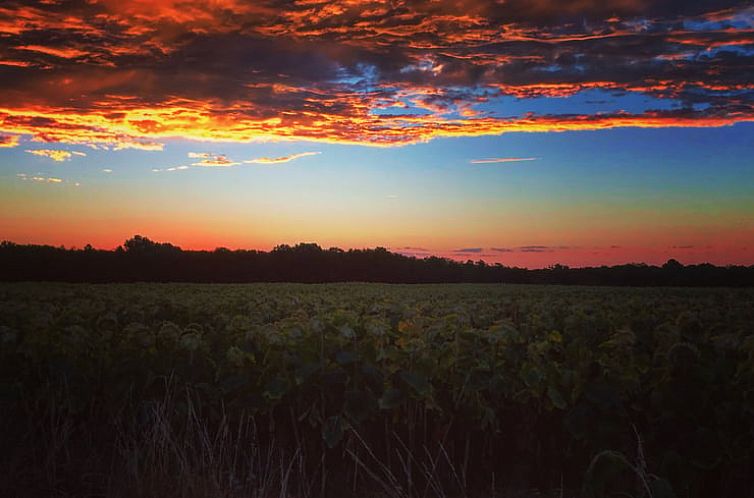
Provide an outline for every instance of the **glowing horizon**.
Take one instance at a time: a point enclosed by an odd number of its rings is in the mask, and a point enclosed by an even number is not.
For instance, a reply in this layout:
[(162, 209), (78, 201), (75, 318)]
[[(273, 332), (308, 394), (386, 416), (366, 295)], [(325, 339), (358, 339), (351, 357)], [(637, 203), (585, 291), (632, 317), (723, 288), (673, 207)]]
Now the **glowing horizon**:
[(305, 242), (345, 248), (383, 247), (419, 257), (431, 255), (532, 267), (557, 263), (579, 266), (641, 262), (657, 264), (673, 257), (684, 263), (754, 264), (754, 85), (749, 72), (754, 60), (754, 5), (740, 1), (591, 0), (567, 6), (553, 0), (483, 0), (398, 2), (299, 0), (293, 2), (225, 0), (46, 2), (6, 1), (0, 9), (0, 238), (24, 243), (113, 248), (135, 233), (190, 249), (234, 248), (267, 250), (279, 244)]

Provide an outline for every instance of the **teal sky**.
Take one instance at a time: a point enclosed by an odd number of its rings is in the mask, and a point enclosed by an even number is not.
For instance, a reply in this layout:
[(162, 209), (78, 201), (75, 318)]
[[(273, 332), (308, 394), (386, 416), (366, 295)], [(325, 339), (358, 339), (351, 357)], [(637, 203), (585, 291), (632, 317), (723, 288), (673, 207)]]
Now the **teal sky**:
[[(239, 144), (168, 140), (163, 151), (100, 151), (74, 146), (61, 148), (87, 154), (58, 162), (25, 151), (45, 147), (35, 142), (0, 151), (0, 169), (4, 216), (2, 228), (7, 239), (79, 246), (87, 241), (103, 247), (114, 247), (135, 232), (194, 248), (235, 247), (268, 249), (276, 244), (314, 241), (326, 246), (359, 247), (383, 246), (420, 256), (427, 254), (534, 265), (561, 260), (584, 264), (668, 256), (689, 260), (730, 258), (743, 264), (752, 259), (754, 226), (754, 124), (741, 124), (725, 128), (644, 130), (634, 129), (554, 133), (514, 133), (493, 137), (451, 138), (393, 148), (299, 142)], [(191, 152), (207, 152), (237, 161), (310, 152), (319, 153), (280, 164), (242, 164), (225, 168), (192, 167), (168, 172), (169, 168), (192, 165)], [(533, 160), (473, 165), (471, 160), (503, 157)], [(61, 178), (63, 183), (25, 181), (20, 175)], [(519, 252), (527, 246), (543, 246), (539, 251)]]

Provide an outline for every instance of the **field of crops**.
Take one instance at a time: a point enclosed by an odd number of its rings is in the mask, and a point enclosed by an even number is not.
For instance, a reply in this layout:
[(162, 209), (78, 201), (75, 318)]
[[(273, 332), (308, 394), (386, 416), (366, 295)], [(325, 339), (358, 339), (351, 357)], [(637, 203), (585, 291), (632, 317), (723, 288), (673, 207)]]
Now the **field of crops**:
[(653, 289), (484, 285), (270, 284), (234, 285), (132, 284), (128, 285), (0, 284), (0, 496), (114, 496), (251, 497), (362, 496), (385, 497), (601, 496), (754, 497), (754, 291), (719, 289)]

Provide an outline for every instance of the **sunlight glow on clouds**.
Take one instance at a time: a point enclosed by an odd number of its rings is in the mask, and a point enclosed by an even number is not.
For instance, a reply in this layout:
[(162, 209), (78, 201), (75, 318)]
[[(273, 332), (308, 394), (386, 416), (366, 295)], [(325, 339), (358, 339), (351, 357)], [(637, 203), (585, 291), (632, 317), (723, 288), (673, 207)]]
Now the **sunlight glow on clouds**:
[(56, 162), (62, 162), (70, 160), (74, 156), (86, 156), (86, 154), (81, 152), (73, 151), (60, 150), (48, 149), (33, 149), (29, 150), (26, 150), (26, 152), (37, 156), (44, 157), (51, 159)]
[[(34, 2), (7, 0), (0, 7), (0, 31), (4, 41), (0, 56), (0, 131), (47, 143), (71, 143), (118, 150), (130, 148), (161, 151), (163, 141), (176, 138), (218, 141), (303, 140), (388, 146), (422, 142), (438, 137), (495, 135), (509, 132), (591, 130), (619, 127), (716, 127), (754, 120), (754, 84), (749, 76), (754, 50), (750, 4), (736, 0), (650, 0), (640, 1), (617, 0), (570, 2), (514, 0), (478, 0), (415, 2), (281, 0), (202, 2), (195, 0), (148, 2)], [(594, 89), (614, 94), (617, 105), (589, 112), (553, 111), (512, 115), (506, 112), (502, 99), (569, 98)], [(641, 95), (669, 105), (627, 113), (619, 102), (626, 95)]]
[(36, 156), (45, 157), (51, 159), (56, 162), (68, 161), (74, 156), (79, 156), (84, 157), (87, 155), (85, 153), (81, 152), (65, 150), (49, 149), (30, 149), (25, 151)]
[[(2, 0), (0, 9), (0, 220), (4, 236), (24, 241), (82, 244), (91, 236), (112, 245), (150, 228), (163, 240), (204, 248), (220, 245), (261, 249), (306, 240), (346, 247), (393, 246), (406, 253), (527, 264), (659, 261), (678, 250), (697, 261), (752, 262), (754, 86), (754, 9), (748, 0), (391, 0), (221, 0), (59, 1)], [(71, 195), (76, 178), (89, 187)]]
[(8, 135), (0, 134), (0, 148), (12, 148), (18, 146), (19, 142), (19, 137), (16, 135)]

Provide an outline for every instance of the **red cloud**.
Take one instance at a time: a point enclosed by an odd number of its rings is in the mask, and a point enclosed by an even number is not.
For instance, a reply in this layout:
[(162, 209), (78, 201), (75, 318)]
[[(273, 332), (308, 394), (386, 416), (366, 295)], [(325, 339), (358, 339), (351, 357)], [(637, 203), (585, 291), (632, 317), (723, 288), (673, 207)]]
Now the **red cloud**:
[[(35, 141), (74, 143), (100, 147), (159, 150), (163, 140), (174, 137), (207, 140), (301, 139), (377, 145), (405, 144), (445, 136), (497, 134), (512, 131), (562, 131), (617, 127), (720, 126), (754, 120), (754, 85), (747, 76), (754, 59), (754, 31), (735, 21), (751, 14), (739, 1), (721, 0), (716, 3), (648, 0), (587, 0), (566, 4), (553, 0), (395, 2), (302, 0), (297, 2), (222, 0), (210, 2), (186, 0), (37, 3), (34, 8), (19, 0), (8, 0), (0, 8), (0, 94), (0, 132), (31, 135)], [(504, 116), (483, 107), (501, 97), (566, 97), (592, 89), (641, 93), (682, 104), (673, 112)]]
[(0, 148), (9, 148), (16, 147), (19, 143), (19, 137), (16, 135), (8, 135), (0, 134)]

